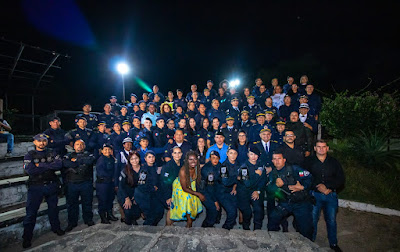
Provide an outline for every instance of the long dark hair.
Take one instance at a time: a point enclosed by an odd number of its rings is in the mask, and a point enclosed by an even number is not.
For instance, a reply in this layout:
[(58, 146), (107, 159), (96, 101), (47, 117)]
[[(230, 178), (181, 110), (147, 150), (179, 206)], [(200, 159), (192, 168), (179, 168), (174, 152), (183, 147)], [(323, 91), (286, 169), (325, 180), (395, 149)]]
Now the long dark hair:
[(197, 174), (196, 179), (196, 185), (200, 185), (201, 179), (201, 172), (200, 163), (198, 157), (198, 156), (195, 151), (190, 151), (186, 154), (183, 166), (183, 168), (185, 172), (186, 185), (190, 187), (191, 187), (190, 176), (190, 174), (188, 160), (190, 156), (195, 156), (197, 160), (196, 169), (197, 169), (196, 174)]
[(133, 156), (137, 156), (139, 159), (139, 165), (141, 164), (140, 157), (139, 153), (135, 151), (131, 153), (130, 153), (128, 157), (127, 164), (125, 165), (124, 172), (126, 174), (128, 183), (131, 186), (135, 185), (134, 184), (133, 168), (131, 163), (130, 162), (131, 157)]

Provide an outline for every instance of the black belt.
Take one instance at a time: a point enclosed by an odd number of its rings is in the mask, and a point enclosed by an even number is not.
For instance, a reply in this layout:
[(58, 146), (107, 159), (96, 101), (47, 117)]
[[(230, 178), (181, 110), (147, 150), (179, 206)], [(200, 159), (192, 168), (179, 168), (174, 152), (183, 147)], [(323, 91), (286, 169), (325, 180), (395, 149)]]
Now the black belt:
[(107, 177), (97, 177), (97, 178), (96, 182), (99, 183), (108, 183), (113, 181), (113, 178)]
[(54, 183), (56, 183), (58, 182), (53, 180), (51, 181), (28, 181), (28, 185), (46, 185)]

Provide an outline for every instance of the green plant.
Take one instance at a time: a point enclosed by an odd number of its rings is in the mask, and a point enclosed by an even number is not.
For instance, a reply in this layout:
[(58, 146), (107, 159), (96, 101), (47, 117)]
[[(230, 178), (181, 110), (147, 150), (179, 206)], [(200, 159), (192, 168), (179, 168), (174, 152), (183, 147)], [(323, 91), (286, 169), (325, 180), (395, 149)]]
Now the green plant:
[(375, 93), (366, 92), (359, 95), (350, 95), (348, 91), (337, 93), (333, 99), (329, 98), (324, 98), (324, 101), (320, 115), (321, 124), (325, 127), (329, 134), (335, 138), (342, 139), (358, 136), (362, 130), (366, 132), (373, 132), (378, 131), (386, 136), (396, 135), (399, 131), (398, 127), (400, 120), (399, 99), (394, 95), (388, 94), (384, 94), (381, 96)]
[(393, 147), (399, 143), (398, 141), (388, 141), (386, 134), (376, 130), (375, 132), (367, 132), (363, 131), (356, 137), (351, 138), (349, 142), (353, 152), (356, 160), (361, 163), (364, 167), (377, 169), (381, 168), (400, 169), (400, 150), (395, 150)]

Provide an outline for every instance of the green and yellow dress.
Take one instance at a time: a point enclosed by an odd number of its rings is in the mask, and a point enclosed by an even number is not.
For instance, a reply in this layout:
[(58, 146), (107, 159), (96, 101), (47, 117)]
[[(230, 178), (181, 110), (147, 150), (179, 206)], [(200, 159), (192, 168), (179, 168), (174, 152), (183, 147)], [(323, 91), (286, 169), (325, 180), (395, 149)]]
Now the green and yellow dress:
[[(182, 189), (179, 177), (177, 177), (173, 183), (173, 187), (172, 200), (170, 210), (170, 220), (176, 221), (187, 220), (187, 214), (190, 214), (191, 219), (195, 219), (199, 213), (203, 212), (203, 207), (201, 201), (197, 196), (190, 194), (186, 192)], [(196, 192), (196, 181), (191, 181), (191, 189)]]

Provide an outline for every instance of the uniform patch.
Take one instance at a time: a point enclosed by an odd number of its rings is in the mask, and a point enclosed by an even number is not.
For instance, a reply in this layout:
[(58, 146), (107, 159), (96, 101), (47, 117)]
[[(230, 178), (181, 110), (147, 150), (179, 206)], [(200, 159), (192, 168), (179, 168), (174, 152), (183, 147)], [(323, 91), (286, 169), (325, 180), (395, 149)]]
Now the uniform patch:
[(169, 173), (166, 172), (164, 175), (164, 177), (169, 177)]
[(304, 177), (304, 172), (302, 171), (300, 171), (299, 174), (300, 177)]
[(214, 180), (214, 175), (213, 174), (209, 174), (208, 176), (208, 180), (209, 182), (213, 182)]
[(304, 176), (309, 176), (310, 174), (310, 172), (305, 170), (304, 172)]

